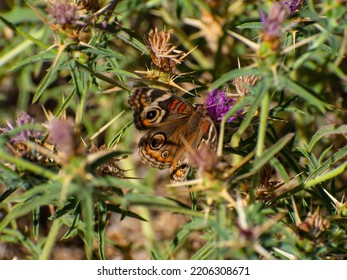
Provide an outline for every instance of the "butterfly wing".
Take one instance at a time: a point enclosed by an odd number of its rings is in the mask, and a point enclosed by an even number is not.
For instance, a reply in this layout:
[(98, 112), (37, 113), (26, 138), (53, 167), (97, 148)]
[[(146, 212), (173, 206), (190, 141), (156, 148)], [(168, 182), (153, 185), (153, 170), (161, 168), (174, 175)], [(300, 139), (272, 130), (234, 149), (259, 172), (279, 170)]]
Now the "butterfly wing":
[(170, 94), (163, 90), (150, 88), (136, 88), (133, 92), (128, 101), (133, 110), (133, 117), (135, 126), (140, 130), (146, 130), (160, 125), (162, 126), (168, 123), (179, 121), (181, 119), (189, 118), (194, 110), (193, 106), (186, 102), (183, 98)]
[(181, 145), (177, 152), (171, 167), (170, 168), (170, 177), (172, 183), (184, 181), (188, 174), (191, 167), (197, 167), (195, 163), (193, 162), (192, 157), (201, 151), (206, 147), (209, 151), (214, 152), (216, 151), (218, 138), (216, 127), (210, 117), (206, 115), (203, 108), (198, 108), (198, 110), (193, 114), (189, 120), (189, 123), (185, 126), (189, 129), (181, 136)]
[(171, 167), (178, 152), (181, 148), (181, 142), (179, 129), (180, 125), (178, 122), (174, 122), (169, 126), (165, 126), (165, 128), (154, 128), (145, 134), (141, 139), (139, 143), (139, 154), (143, 162), (160, 169), (170, 168)]
[(217, 138), (217, 132), (214, 124), (202, 106), (195, 108), (183, 99), (159, 89), (149, 88), (139, 88), (134, 90), (128, 101), (133, 110), (134, 123), (138, 130), (146, 131), (145, 135), (141, 138), (139, 145), (139, 153), (143, 162), (161, 169), (170, 168), (170, 176), (172, 182), (184, 181), (187, 176), (192, 165), (191, 155), (191, 151), (198, 151), (207, 145), (213, 152), (216, 148)]
[(194, 111), (193, 107), (183, 99), (159, 89), (147, 88), (139, 88), (134, 90), (132, 94), (129, 98), (129, 103), (133, 109), (134, 125), (140, 130), (148, 130), (141, 139), (139, 145), (139, 153), (143, 162), (160, 169), (169, 168), (172, 164), (175, 155), (180, 147), (179, 130), (183, 128), (183, 124), (187, 122)]

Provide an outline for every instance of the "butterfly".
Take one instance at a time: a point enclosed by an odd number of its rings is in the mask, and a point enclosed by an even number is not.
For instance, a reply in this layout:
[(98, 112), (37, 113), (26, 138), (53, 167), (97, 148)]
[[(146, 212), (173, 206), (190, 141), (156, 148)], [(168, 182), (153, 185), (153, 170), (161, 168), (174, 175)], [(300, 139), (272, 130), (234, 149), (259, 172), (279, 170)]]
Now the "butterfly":
[(137, 129), (145, 132), (138, 143), (139, 155), (144, 163), (156, 168), (163, 169), (170, 168), (170, 178), (172, 183), (184, 181), (186, 178), (191, 168), (196, 168), (191, 158), (191, 151), (199, 151), (207, 147), (212, 151), (216, 151), (218, 135), (216, 127), (203, 105), (199, 105), (195, 107), (189, 103), (183, 98), (160, 89), (154, 88), (135, 88), (128, 101), (133, 110), (133, 117), (134, 123)]

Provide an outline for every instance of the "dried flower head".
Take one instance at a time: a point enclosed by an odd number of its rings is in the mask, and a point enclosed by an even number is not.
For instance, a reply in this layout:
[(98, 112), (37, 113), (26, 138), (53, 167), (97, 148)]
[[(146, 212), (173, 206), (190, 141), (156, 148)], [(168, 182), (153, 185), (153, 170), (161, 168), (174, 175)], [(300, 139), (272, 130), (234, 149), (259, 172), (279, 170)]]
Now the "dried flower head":
[(249, 94), (249, 87), (253, 86), (256, 82), (258, 78), (254, 75), (250, 75), (252, 76), (240, 76), (234, 79), (232, 83), (233, 83), (236, 88), (239, 97), (242, 97)]
[[(215, 89), (210, 92), (205, 103), (206, 105), (206, 109), (212, 120), (216, 122), (220, 122), (222, 119), (232, 107), (236, 102), (236, 99), (227, 97), (225, 92), (218, 89)], [(232, 121), (236, 118), (235, 116), (231, 116), (227, 121), (227, 122), (231, 122)]]
[(58, 25), (62, 26), (63, 30), (64, 29), (72, 25), (76, 22), (77, 18), (77, 9), (75, 5), (75, 4), (68, 0), (48, 0), (47, 7), (47, 12), (55, 18)]
[[(127, 157), (125, 156), (121, 156), (123, 157), (114, 157), (109, 160), (106, 162), (98, 166), (95, 171), (95, 174), (99, 176), (106, 176), (108, 175), (123, 178), (125, 174), (127, 171), (119, 167), (118, 162), (123, 159)], [(107, 152), (107, 149), (105, 145), (98, 147), (94, 145), (93, 145), (85, 151), (88, 154), (94, 154), (98, 152)]]
[(307, 215), (304, 221), (299, 224), (298, 227), (300, 230), (311, 234), (316, 237), (322, 232), (328, 229), (331, 223), (319, 214), (319, 209), (318, 209), (312, 214), (310, 211)]
[(168, 72), (174, 72), (177, 64), (180, 64), (184, 58), (187, 54), (182, 51), (176, 49), (176, 46), (172, 45), (171, 41), (171, 37), (173, 30), (171, 29), (167, 31), (161, 30), (160, 32), (156, 27), (154, 30), (150, 30), (148, 37), (145, 38), (146, 45), (151, 57), (154, 64), (159, 67), (161, 71)]
[(288, 6), (288, 7), (290, 11), (290, 15), (291, 15), (296, 12), (300, 10), (303, 6), (305, 2), (305, 0), (288, 0), (283, 3), (283, 4)]
[(287, 18), (289, 14), (289, 10), (288, 6), (283, 4), (284, 3), (275, 2), (271, 7), (267, 16), (265, 14), (263, 11), (260, 11), (260, 18), (262, 22), (264, 31), (263, 38), (265, 41), (269, 41), (279, 37), (281, 34), (282, 30), (282, 26), (284, 22)]

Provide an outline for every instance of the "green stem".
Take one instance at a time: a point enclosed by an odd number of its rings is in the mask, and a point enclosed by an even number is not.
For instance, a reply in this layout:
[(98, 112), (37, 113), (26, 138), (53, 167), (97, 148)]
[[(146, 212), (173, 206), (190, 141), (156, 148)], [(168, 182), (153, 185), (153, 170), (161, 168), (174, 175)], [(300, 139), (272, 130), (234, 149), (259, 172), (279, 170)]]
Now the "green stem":
[(217, 155), (218, 157), (222, 157), (223, 153), (224, 143), (225, 124), (226, 120), (224, 117), (221, 123), (219, 136), (218, 140)]
[[(226, 210), (226, 205), (220, 201), (219, 202), (218, 206), (218, 211), (216, 217), (216, 222), (219, 226), (221, 228), (225, 228), (226, 226), (225, 224), (227, 215)], [(223, 249), (218, 246), (217, 245), (217, 250), (216, 255), (217, 253), (216, 259), (219, 260), (223, 260), (224, 257), (223, 256), (224, 254)], [(225, 241), (221, 235), (219, 234), (217, 234), (216, 239), (216, 244), (218, 244)]]
[(260, 125), (259, 123), (258, 136), (256, 150), (256, 157), (261, 157), (263, 153), (265, 145), (265, 140), (267, 125), (268, 115), (269, 111), (270, 101), (271, 100), (269, 92), (265, 92), (264, 98), (261, 104)]
[[(239, 133), (237, 132), (235, 133), (234, 133), (231, 139), (231, 146), (234, 148), (238, 148), (240, 143), (241, 137)], [(239, 155), (234, 153), (232, 155), (232, 165), (234, 166), (238, 164), (241, 160), (243, 158)]]
[(40, 256), (39, 255), (39, 260), (45, 260), (49, 259), (50, 255), (56, 240), (59, 230), (61, 226), (60, 219), (55, 219), (57, 220), (54, 220), (51, 228), (46, 241), (43, 249)]
[[(261, 107), (260, 122), (258, 130), (258, 134), (255, 157), (258, 158), (262, 156), (264, 151), (267, 125), (268, 115), (269, 111), (270, 101), (271, 100), (269, 91), (268, 90), (265, 94), (261, 104)], [(255, 192), (257, 188), (259, 180), (259, 173), (256, 173), (253, 177), (252, 183), (252, 187), (250, 191), (250, 203), (253, 203), (255, 200)]]
[(153, 222), (150, 211), (149, 211), (148, 207), (138, 207), (138, 212), (141, 217), (145, 218), (148, 222), (144, 223), (141, 223), (141, 229), (142, 233), (145, 238), (146, 242), (145, 246), (147, 247), (148, 251), (157, 251), (156, 240), (155, 233), (153, 229)]

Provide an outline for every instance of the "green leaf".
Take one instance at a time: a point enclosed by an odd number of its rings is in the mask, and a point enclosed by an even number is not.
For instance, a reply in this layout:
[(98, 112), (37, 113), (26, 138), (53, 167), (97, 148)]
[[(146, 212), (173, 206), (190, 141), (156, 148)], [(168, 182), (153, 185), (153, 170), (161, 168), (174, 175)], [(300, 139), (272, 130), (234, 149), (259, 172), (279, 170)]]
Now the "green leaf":
[(73, 99), (73, 98), (76, 94), (76, 92), (74, 88), (73, 88), (64, 101), (61, 105), (56, 111), (55, 116), (56, 117), (60, 116), (62, 112), (64, 112), (68, 107), (70, 103)]
[(50, 219), (54, 220), (59, 218), (65, 215), (70, 214), (76, 215), (79, 211), (78, 212), (79, 204), (79, 200), (75, 198), (70, 198), (72, 199), (67, 200), (64, 205), (57, 209), (56, 210), (51, 216)]
[[(15, 26), (10, 22), (1, 16), (0, 15), (0, 20), (9, 27), (9, 28), (28, 40), (45, 49), (49, 48), (49, 46), (44, 44), (38, 39), (37, 39), (26, 32)], [(35, 35), (37, 36), (41, 36), (42, 33), (43, 35), (43, 30), (41, 30)]]
[(117, 37), (122, 40), (129, 45), (137, 49), (142, 53), (148, 53), (148, 51), (146, 47), (137, 37), (134, 33), (127, 29), (123, 28), (123, 29), (119, 31), (116, 33), (116, 37)]
[(40, 242), (36, 242), (38, 243), (36, 244), (33, 242), (28, 234), (24, 234), (17, 229), (6, 228), (1, 235), (0, 241), (3, 242), (9, 243), (13, 243), (16, 247), (20, 245), (22, 245), (30, 255), (29, 254), (29, 259), (34, 259), (34, 260), (38, 259), (41, 250), (41, 246)]
[(309, 162), (311, 166), (312, 167), (317, 166), (317, 160), (314, 155), (314, 154), (311, 153), (306, 150), (307, 149), (302, 148), (298, 148), (298, 149), (304, 156)]
[(295, 133), (289, 133), (280, 139), (273, 145), (269, 148), (265, 150), (261, 157), (257, 159), (253, 162), (252, 168), (251, 170), (255, 171), (260, 169), (261, 168), (269, 161), (281, 150), (282, 150), (293, 137)]
[(115, 146), (122, 138), (125, 134), (125, 133), (131, 125), (132, 125), (133, 121), (131, 121), (129, 122), (122, 127), (121, 129), (110, 142), (107, 146), (110, 148), (111, 147)]
[(315, 178), (317, 174), (321, 174), (337, 162), (342, 159), (347, 158), (347, 144), (346, 146), (342, 148), (331, 156), (331, 157), (324, 162), (320, 167), (315, 170), (309, 175), (308, 179), (313, 178)]
[(107, 211), (112, 211), (110, 212), (118, 213), (127, 217), (133, 218), (137, 219), (141, 221), (145, 221), (146, 222), (147, 220), (141, 216), (132, 211), (128, 210), (124, 210), (118, 206), (116, 205), (107, 204)]
[(178, 204), (172, 200), (156, 196), (140, 194), (138, 193), (129, 193), (124, 196), (124, 201), (122, 207), (126, 210), (128, 206), (133, 205), (140, 206), (138, 205), (150, 207), (154, 209), (159, 209), (166, 210), (171, 212), (189, 215), (200, 217), (203, 217), (204, 214), (199, 212), (194, 211), (181, 206), (182, 205)]
[(37, 240), (39, 232), (39, 220), (40, 212), (40, 208), (38, 208), (33, 210), (33, 235), (35, 240)]
[[(17, 203), (12, 209), (10, 213), (1, 221), (0, 226), (0, 233), (7, 225), (7, 224), (14, 220), (27, 214), (44, 205), (49, 205), (54, 203), (59, 200), (61, 192), (61, 182), (54, 182), (40, 185), (33, 188), (24, 193), (17, 196), (13, 196), (4, 201), (4, 203), (17, 202)], [(76, 192), (76, 184), (70, 184), (68, 190), (68, 196)]]
[(322, 112), (325, 112), (327, 105), (325, 102), (319, 99), (314, 95), (295, 82), (284, 76), (279, 76), (279, 80), (283, 85), (286, 88), (295, 94), (306, 100), (308, 104), (313, 105)]
[(24, 66), (38, 62), (54, 61), (54, 60), (56, 56), (56, 52), (52, 52), (51, 48), (50, 50), (42, 52), (38, 54), (30, 56), (30, 57), (24, 59), (19, 62), (9, 70), (11, 71), (15, 71), (19, 69), (24, 67)]
[(80, 204), (78, 200), (78, 203), (76, 203), (74, 210), (72, 213), (72, 222), (67, 226), (69, 226), (68, 230), (64, 235), (62, 238), (63, 239), (67, 239), (71, 238), (75, 236), (79, 233), (79, 229), (80, 230), (82, 231), (81, 227), (82, 221), (81, 223), (80, 208), (79, 209)]
[(273, 166), (277, 172), (283, 179), (285, 182), (289, 182), (290, 178), (286, 170), (286, 169), (279, 160), (275, 157), (273, 157), (270, 161), (271, 166)]
[(81, 202), (81, 212), (82, 220), (84, 224), (84, 236), (85, 250), (87, 258), (88, 259), (92, 259), (93, 251), (93, 247), (94, 225), (94, 205), (92, 196), (90, 191), (86, 189), (80, 194)]
[(338, 50), (339, 49), (334, 48), (336, 49), (334, 49), (331, 47), (323, 43), (321, 46), (322, 50), (323, 50), (329, 53), (329, 54), (333, 54), (336, 57), (340, 57), (341, 55)]
[(165, 255), (168, 260), (171, 256), (176, 254), (180, 249), (184, 248), (186, 244), (187, 239), (192, 232), (196, 231), (200, 231), (209, 228), (205, 218), (196, 218), (189, 222), (187, 223), (181, 227), (181, 228), (175, 236), (175, 237), (174, 241), (170, 244), (165, 254)]
[(117, 68), (113, 68), (111, 71), (111, 72), (120, 76), (128, 77), (131, 78), (135, 79), (139, 79), (139, 76), (134, 73), (124, 70)]
[(326, 155), (328, 154), (332, 147), (332, 145), (328, 147), (323, 151), (322, 151), (317, 161), (317, 165), (321, 165), (322, 162)]
[(40, 254), (38, 259), (41, 260), (48, 260), (50, 256), (54, 246), (60, 229), (62, 225), (61, 220), (59, 219), (57, 219), (53, 221), (53, 223), (50, 228), (47, 238), (43, 247), (43, 249)]
[(43, 93), (47, 88), (54, 80), (55, 76), (58, 72), (60, 70), (60, 66), (62, 66), (65, 61), (66, 55), (64, 52), (60, 54), (58, 52), (59, 57), (56, 57), (55, 63), (50, 67), (47, 73), (41, 81), (38, 86), (35, 94), (33, 98), (33, 103), (37, 102)]
[(98, 243), (100, 259), (104, 260), (106, 259), (105, 252), (105, 234), (106, 230), (107, 212), (106, 203), (104, 202), (99, 202), (98, 205), (98, 214), (97, 227), (98, 239)]
[(122, 54), (118, 52), (116, 52), (110, 49), (98, 48), (94, 48), (88, 48), (82, 52), (89, 54), (94, 54), (98, 56), (99, 58), (108, 57), (116, 58), (121, 59), (125, 59), (126, 57)]
[(248, 23), (244, 23), (235, 27), (239, 28), (237, 29), (263, 29), (264, 27), (262, 23), (263, 22), (246, 22)]
[(233, 106), (230, 109), (223, 117), (223, 119), (228, 120), (231, 116), (235, 115), (238, 111), (240, 111), (248, 105), (249, 105), (253, 98), (248, 96), (244, 98), (243, 98)]
[(18, 189), (24, 185), (24, 186), (28, 183), (24, 181), (23, 181), (21, 177), (15, 172), (0, 162), (0, 182), (2, 182), (4, 186), (7, 186), (7, 188), (0, 196), (0, 203), (3, 201)]
[(247, 129), (253, 118), (255, 112), (260, 105), (260, 104), (263, 99), (264, 95), (268, 89), (269, 88), (265, 85), (267, 84), (263, 85), (262, 81), (257, 82), (257, 83), (255, 88), (250, 88), (251, 94), (249, 97), (252, 98), (249, 109), (248, 108), (247, 113), (239, 128), (237, 132), (240, 135), (242, 135), (246, 129)]
[(17, 126), (13, 128), (4, 134), (5, 135), (8, 137), (12, 137), (22, 132), (27, 131), (44, 131), (43, 126), (37, 123), (31, 123), (27, 124), (23, 124), (19, 126)]
[(313, 151), (312, 150), (317, 142), (322, 138), (333, 134), (347, 134), (347, 125), (339, 125), (341, 126), (333, 125), (328, 125), (326, 126), (325, 126), (320, 129), (314, 134), (309, 143), (308, 148), (309, 151)]
[(191, 258), (193, 260), (208, 260), (215, 259), (216, 253), (216, 247), (217, 245), (215, 241), (215, 237), (213, 234), (212, 237), (208, 240), (209, 241), (205, 244), (197, 251), (195, 253)]
[(273, 145), (269, 148), (264, 151), (261, 157), (256, 158), (253, 163), (252, 166), (251, 170), (247, 173), (239, 176), (238, 179), (243, 178), (256, 173), (259, 170), (277, 154), (280, 150), (284, 148), (287, 143), (291, 140), (295, 133), (291, 133), (284, 136), (280, 139)]
[[(38, 18), (36, 13), (30, 8), (25, 6), (16, 5), (12, 5), (11, 10), (9, 9), (5, 9), (2, 11), (2, 15), (5, 16), (8, 21), (15, 25), (33, 23), (42, 23), (42, 21)], [(3, 28), (3, 24), (0, 24), (0, 29)], [(25, 17), (22, 16), (25, 15)]]
[(332, 179), (336, 177), (344, 172), (347, 166), (347, 161), (344, 162), (344, 163), (335, 168), (328, 172), (318, 176), (312, 179), (307, 180), (304, 182), (304, 186), (308, 188), (326, 181)]

